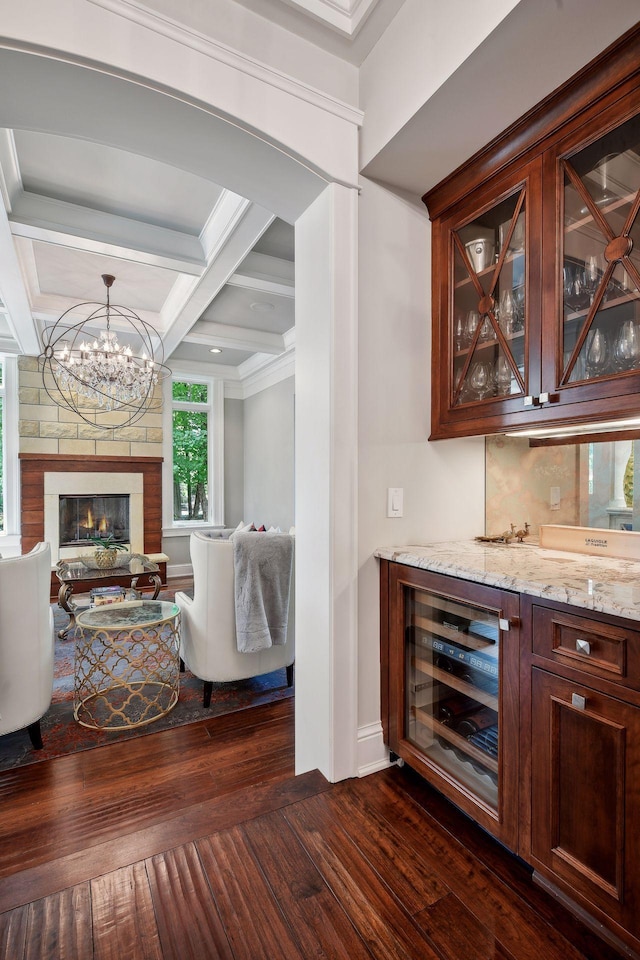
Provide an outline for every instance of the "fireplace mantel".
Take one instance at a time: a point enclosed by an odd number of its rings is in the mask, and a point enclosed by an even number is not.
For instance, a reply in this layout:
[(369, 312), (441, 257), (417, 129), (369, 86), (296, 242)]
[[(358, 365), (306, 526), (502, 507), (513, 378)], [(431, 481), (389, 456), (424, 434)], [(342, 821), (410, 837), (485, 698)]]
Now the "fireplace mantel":
[(44, 473), (122, 473), (141, 474), (143, 478), (143, 537), (145, 554), (161, 553), (162, 521), (162, 457), (81, 456), (77, 455), (19, 453), (21, 477), (21, 520), (22, 552), (27, 553), (37, 543), (45, 539), (45, 525), (44, 514), (45, 496)]

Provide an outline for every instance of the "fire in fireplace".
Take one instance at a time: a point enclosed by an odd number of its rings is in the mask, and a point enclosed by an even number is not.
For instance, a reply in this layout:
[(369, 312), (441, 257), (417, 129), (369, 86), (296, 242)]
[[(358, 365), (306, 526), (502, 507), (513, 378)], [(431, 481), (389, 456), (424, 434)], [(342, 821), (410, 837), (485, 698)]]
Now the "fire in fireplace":
[(111, 534), (115, 541), (128, 544), (130, 540), (129, 523), (129, 495), (102, 495), (98, 496), (74, 495), (59, 496), (59, 546), (84, 545), (94, 537), (105, 537)]

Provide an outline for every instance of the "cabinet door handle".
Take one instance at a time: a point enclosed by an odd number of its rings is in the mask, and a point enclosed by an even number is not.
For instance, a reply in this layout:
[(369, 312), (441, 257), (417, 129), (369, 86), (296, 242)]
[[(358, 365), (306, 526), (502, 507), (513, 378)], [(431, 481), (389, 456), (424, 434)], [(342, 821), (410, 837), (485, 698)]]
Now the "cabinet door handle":
[(583, 711), (586, 707), (586, 697), (576, 693), (573, 693), (571, 697), (571, 702), (572, 706)]
[(591, 647), (590, 642), (583, 639), (578, 638), (576, 641), (576, 652), (589, 656), (591, 652)]

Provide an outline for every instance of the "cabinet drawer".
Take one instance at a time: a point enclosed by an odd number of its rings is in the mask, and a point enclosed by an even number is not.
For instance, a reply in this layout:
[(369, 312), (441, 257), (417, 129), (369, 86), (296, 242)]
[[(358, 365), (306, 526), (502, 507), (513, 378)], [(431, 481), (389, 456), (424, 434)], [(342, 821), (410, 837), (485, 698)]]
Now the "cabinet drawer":
[(638, 652), (640, 648), (640, 633), (612, 624), (608, 624), (534, 604), (533, 611), (533, 653), (585, 673), (636, 688), (640, 688), (640, 677), (638, 669)]

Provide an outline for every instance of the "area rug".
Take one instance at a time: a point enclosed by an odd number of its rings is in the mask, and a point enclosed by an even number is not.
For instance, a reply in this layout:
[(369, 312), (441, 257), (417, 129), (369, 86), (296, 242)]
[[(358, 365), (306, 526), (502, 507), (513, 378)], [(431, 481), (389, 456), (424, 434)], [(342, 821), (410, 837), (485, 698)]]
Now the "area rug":
[[(101, 731), (88, 729), (78, 724), (73, 715), (74, 638), (71, 632), (65, 640), (56, 639), (54, 671), (54, 689), (51, 707), (41, 720), (43, 750), (34, 750), (26, 730), (0, 736), (0, 771), (46, 760), (140, 736), (146, 736), (175, 727), (292, 696), (295, 688), (287, 686), (285, 668), (251, 679), (225, 683), (214, 683), (210, 707), (205, 709), (202, 704), (203, 682), (187, 670), (180, 674), (180, 690), (178, 702), (171, 712), (146, 726), (126, 731)], [(54, 604), (55, 633), (68, 624), (68, 616)], [(163, 592), (159, 599), (173, 599), (173, 593)]]

